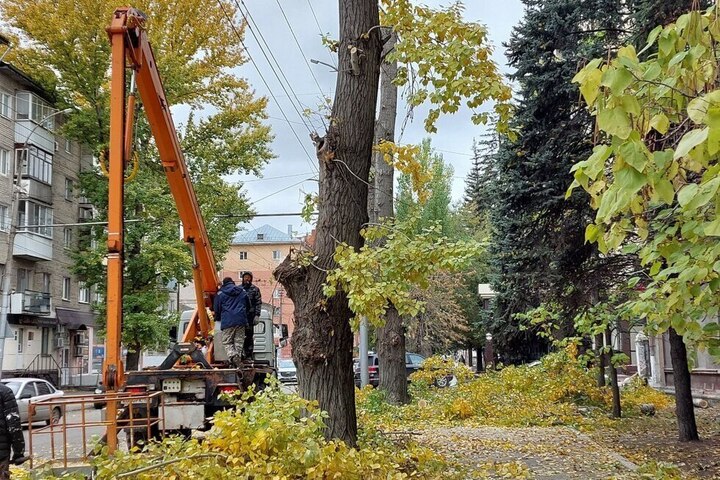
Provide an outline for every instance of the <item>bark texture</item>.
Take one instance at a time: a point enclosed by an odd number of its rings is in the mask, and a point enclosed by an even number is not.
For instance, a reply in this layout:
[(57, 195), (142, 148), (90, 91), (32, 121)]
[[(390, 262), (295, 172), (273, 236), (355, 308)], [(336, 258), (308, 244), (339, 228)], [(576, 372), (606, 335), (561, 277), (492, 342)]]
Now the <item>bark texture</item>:
[[(407, 377), (405, 356), (406, 350), (405, 333), (402, 319), (393, 305), (390, 305), (386, 313), (384, 326), (377, 328), (377, 343), (380, 379), (379, 388), (385, 391), (389, 402), (395, 404), (404, 404), (408, 402)], [(376, 152), (373, 156), (373, 180), (371, 184), (369, 199), (369, 217), (372, 224), (394, 216), (393, 194), (394, 180), (394, 168), (384, 160), (383, 155)], [(380, 107), (374, 133), (374, 141), (376, 145), (383, 141), (394, 141), (397, 110), (397, 87), (392, 83), (397, 75), (397, 63), (384, 61), (381, 66), (380, 83)], [(381, 33), (387, 38), (383, 50), (383, 56), (395, 47), (396, 37), (391, 30), (383, 28)]]
[(699, 437), (696, 424), (691, 389), (690, 372), (688, 366), (687, 351), (682, 337), (672, 328), (668, 330), (669, 336), (676, 402), (676, 412), (679, 440), (684, 442), (691, 441), (698, 441)]
[(603, 347), (604, 345), (602, 333), (595, 336), (596, 351), (597, 367), (596, 375), (597, 373), (597, 385), (599, 388), (606, 386), (605, 375), (605, 356), (603, 352)]
[(298, 370), (298, 391), (303, 398), (317, 400), (321, 409), (328, 412), (326, 437), (340, 439), (354, 447), (357, 442), (357, 428), (352, 361), (353, 337), (349, 322), (352, 315), (346, 295), (340, 291), (331, 298), (324, 298), (323, 287), (328, 271), (336, 266), (333, 256), (338, 241), (359, 248), (363, 242), (360, 232), (361, 226), (367, 222), (368, 177), (370, 168), (381, 49), (378, 29), (370, 29), (379, 24), (377, 0), (339, 0), (340, 36), (338, 73), (330, 127), (324, 137), (314, 137), (319, 164), (319, 204), (312, 264), (305, 266), (291, 255), (274, 272), (294, 303), (295, 330), (292, 338), (293, 354)]

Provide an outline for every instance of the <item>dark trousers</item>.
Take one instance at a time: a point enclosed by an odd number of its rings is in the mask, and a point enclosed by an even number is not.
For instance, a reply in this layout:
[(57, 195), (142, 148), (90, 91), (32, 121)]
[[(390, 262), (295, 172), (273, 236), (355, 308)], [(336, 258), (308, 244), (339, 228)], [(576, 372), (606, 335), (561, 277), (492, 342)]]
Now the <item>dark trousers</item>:
[(247, 325), (245, 328), (245, 336), (243, 346), (244, 357), (250, 359), (251, 359), (253, 353), (254, 347), (254, 342), (253, 338), (254, 330), (254, 325)]
[(6, 458), (2, 460), (0, 460), (0, 480), (10, 480), (10, 458)]

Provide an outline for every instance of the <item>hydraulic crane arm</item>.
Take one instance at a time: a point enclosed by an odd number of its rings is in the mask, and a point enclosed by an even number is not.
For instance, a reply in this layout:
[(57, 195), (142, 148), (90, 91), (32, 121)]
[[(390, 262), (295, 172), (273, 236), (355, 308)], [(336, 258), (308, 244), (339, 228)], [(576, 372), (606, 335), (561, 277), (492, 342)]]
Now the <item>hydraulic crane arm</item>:
[[(143, 26), (146, 16), (136, 9), (123, 7), (116, 10), (108, 31), (112, 46), (109, 169), (108, 237), (107, 343), (104, 377), (108, 389), (115, 389), (120, 383), (123, 375), (120, 354), (122, 311), (123, 233), (123, 213), (124, 209), (123, 188), (125, 172), (131, 153), (134, 108), (134, 88), (136, 84), (182, 224), (184, 239), (191, 249), (193, 265), (193, 275), (198, 307), (194, 320), (184, 335), (184, 341), (190, 341), (198, 335), (207, 336), (209, 332), (209, 321), (205, 306), (210, 306), (217, 291), (217, 275), (215, 261), (205, 226), (177, 134), (149, 40)], [(126, 68), (133, 72), (127, 108), (126, 103)]]

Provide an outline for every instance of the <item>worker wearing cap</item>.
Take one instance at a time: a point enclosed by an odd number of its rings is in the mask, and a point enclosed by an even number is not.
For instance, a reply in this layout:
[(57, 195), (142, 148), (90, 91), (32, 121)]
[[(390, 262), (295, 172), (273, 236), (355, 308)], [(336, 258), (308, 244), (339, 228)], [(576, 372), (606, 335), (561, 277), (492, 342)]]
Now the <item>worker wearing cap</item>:
[(246, 358), (252, 358), (254, 347), (254, 341), (253, 337), (254, 331), (254, 327), (260, 320), (262, 302), (261, 293), (258, 287), (252, 283), (253, 281), (253, 273), (248, 271), (242, 274), (242, 286), (249, 298), (251, 306), (251, 312), (248, 316), (249, 322), (245, 332), (244, 346), (243, 351)]
[(245, 336), (245, 331), (252, 314), (252, 307), (248, 296), (243, 288), (236, 285), (232, 278), (224, 277), (221, 287), (213, 302), (215, 321), (220, 321), (223, 345), (229, 361), (238, 368), (242, 366), (243, 352), (243, 344)]

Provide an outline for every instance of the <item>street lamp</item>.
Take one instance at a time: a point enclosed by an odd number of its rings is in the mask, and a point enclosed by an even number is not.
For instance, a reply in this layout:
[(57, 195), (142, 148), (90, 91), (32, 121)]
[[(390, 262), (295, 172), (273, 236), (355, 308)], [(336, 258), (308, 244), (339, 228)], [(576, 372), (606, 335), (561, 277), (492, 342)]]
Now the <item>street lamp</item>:
[(485, 349), (485, 363), (486, 371), (492, 367), (494, 369), (494, 355), (492, 343), (492, 334), (488, 332), (485, 336), (486, 340)]
[[(18, 163), (18, 155), (15, 155), (11, 167), (9, 174), (12, 180), (10, 209), (9, 228), (7, 238), (7, 252), (5, 266), (3, 271), (1, 288), (2, 300), (0, 308), (0, 379), (2, 375), (5, 341), (5, 335), (7, 328), (10, 305), (10, 292), (11, 278), (14, 268), (14, 260), (13, 251), (14, 243), (17, 232), (17, 220), (19, 207), (20, 185), (20, 175)], [(67, 108), (50, 114), (41, 119), (30, 131), (23, 143), (23, 147), (27, 148), (28, 143), (36, 129), (50, 119), (57, 115), (72, 112), (73, 108)]]

